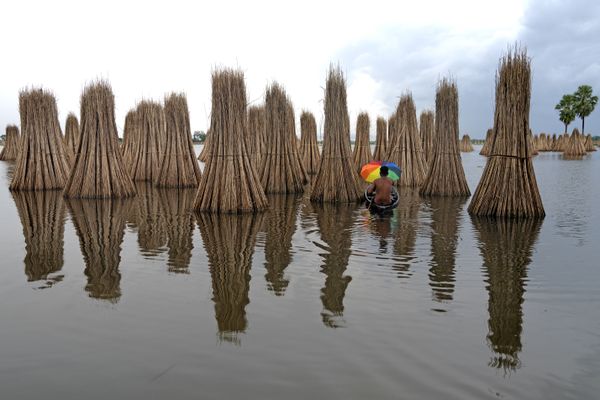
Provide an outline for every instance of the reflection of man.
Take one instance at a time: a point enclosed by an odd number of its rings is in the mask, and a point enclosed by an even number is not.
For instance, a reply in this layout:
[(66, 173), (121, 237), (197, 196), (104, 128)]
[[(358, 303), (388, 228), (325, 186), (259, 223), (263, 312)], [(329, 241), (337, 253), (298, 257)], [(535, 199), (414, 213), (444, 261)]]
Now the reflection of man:
[(383, 165), (380, 169), (380, 178), (376, 179), (373, 183), (368, 189), (368, 194), (375, 193), (374, 203), (378, 205), (386, 205), (391, 204), (392, 201), (391, 196), (392, 192), (393, 184), (392, 180), (388, 178), (388, 167)]

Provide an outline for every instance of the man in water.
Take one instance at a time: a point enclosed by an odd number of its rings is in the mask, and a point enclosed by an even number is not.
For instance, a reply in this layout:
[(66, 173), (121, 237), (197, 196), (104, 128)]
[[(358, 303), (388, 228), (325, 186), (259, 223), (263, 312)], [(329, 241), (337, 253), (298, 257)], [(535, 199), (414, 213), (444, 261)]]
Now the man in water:
[(370, 194), (375, 193), (374, 203), (378, 205), (387, 205), (391, 204), (392, 200), (391, 196), (392, 192), (393, 184), (392, 180), (388, 178), (388, 167), (382, 166), (380, 169), (380, 178), (376, 179), (369, 187), (366, 193)]

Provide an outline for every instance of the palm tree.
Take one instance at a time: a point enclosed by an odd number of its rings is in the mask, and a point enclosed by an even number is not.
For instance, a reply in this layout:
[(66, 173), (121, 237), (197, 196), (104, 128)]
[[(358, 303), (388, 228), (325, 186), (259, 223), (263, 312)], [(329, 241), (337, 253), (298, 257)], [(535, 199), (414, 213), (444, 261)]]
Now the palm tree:
[(568, 126), (576, 117), (576, 113), (574, 109), (574, 96), (566, 94), (562, 98), (558, 104), (555, 107), (556, 110), (559, 110), (559, 119), (565, 124), (565, 129), (564, 133), (567, 133)]
[(589, 116), (594, 110), (595, 106), (598, 102), (598, 96), (592, 96), (592, 87), (588, 85), (581, 85), (573, 95), (574, 108), (575, 114), (582, 119), (582, 134), (584, 134), (584, 123), (585, 117)]

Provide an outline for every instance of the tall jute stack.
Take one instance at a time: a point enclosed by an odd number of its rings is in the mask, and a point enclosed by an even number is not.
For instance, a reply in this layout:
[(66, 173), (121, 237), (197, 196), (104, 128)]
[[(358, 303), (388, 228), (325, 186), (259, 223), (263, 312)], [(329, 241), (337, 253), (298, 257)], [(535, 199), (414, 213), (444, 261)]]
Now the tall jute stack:
[(160, 166), (160, 170), (156, 184), (160, 187), (197, 187), (201, 178), (201, 172), (194, 152), (191, 133), (189, 113), (188, 109), (186, 95), (173, 93), (164, 99), (164, 109), (166, 128), (166, 142)]
[(28, 191), (13, 191), (12, 195), (22, 225), (26, 252), (24, 263), (28, 281), (48, 280), (50, 285), (55, 281), (59, 281), (62, 276), (58, 276), (54, 280), (50, 275), (61, 270), (64, 262), (64, 240), (65, 208), (61, 191), (42, 191), (38, 192)]
[(247, 130), (246, 101), (246, 91), (243, 72), (225, 69), (212, 72), (212, 106), (210, 132), (212, 143), (210, 147), (210, 152), (199, 187), (194, 207), (196, 210), (220, 213), (232, 213), (261, 211), (269, 206), (257, 172), (252, 163), (248, 154), (244, 137)]
[(531, 129), (529, 130), (528, 141), (529, 145), (531, 149), (531, 152), (532, 156), (538, 155), (539, 153), (539, 151), (535, 143), (537, 143), (536, 142), (533, 136)]
[(257, 234), (262, 223), (264, 214), (244, 214), (238, 215), (201, 213), (198, 217), (198, 223), (202, 240), (208, 259), (209, 269), (212, 279), (212, 289), (219, 340), (239, 344), (240, 340), (239, 335), (245, 332), (247, 325), (245, 307), (249, 302), (250, 272)]
[(474, 150), (472, 145), (471, 140), (469, 135), (465, 134), (462, 138), (460, 142), (460, 151), (463, 152), (471, 152)]
[(459, 145), (459, 127), (458, 94), (456, 83), (451, 80), (444, 78), (438, 84), (436, 95), (435, 129), (433, 154), (426, 180), (420, 190), (420, 194), (428, 196), (469, 196), (470, 194), (461, 160)]
[(354, 163), (357, 173), (360, 173), (362, 166), (373, 160), (373, 158), (370, 147), (370, 122), (368, 114), (363, 112), (358, 115), (356, 126), (356, 135), (353, 155)]
[(420, 137), (425, 158), (428, 165), (429, 165), (432, 159), (433, 153), (433, 146), (435, 127), (435, 123), (434, 112), (430, 110), (425, 110), (421, 112), (419, 122), (419, 129)]
[(158, 103), (151, 101), (144, 100), (139, 103), (136, 112), (137, 119), (136, 128), (138, 129), (137, 138), (133, 143), (131, 151), (132, 159), (128, 161), (127, 165), (129, 169), (131, 178), (135, 181), (145, 181), (157, 183), (160, 170), (160, 164), (164, 151), (166, 143), (164, 111), (162, 106)]
[(125, 229), (125, 216), (127, 212), (127, 208), (132, 206), (133, 199), (68, 199), (67, 203), (76, 232), (79, 239), (81, 251), (85, 262), (85, 268), (84, 273), (87, 277), (87, 284), (85, 290), (89, 293), (89, 297), (116, 303), (121, 296), (120, 287), (121, 275), (119, 271), (119, 266), (121, 259), (120, 255)]
[(114, 113), (114, 97), (110, 85), (103, 80), (86, 86), (81, 96), (81, 134), (74, 164), (64, 191), (65, 197), (82, 198), (104, 198), (127, 197), (135, 195), (136, 191), (132, 181), (126, 170), (119, 147), (117, 130)]
[(198, 159), (202, 162), (206, 163), (211, 152), (210, 147), (211, 149), (212, 135), (210, 134), (210, 130), (209, 129), (206, 133), (205, 139), (203, 143), (203, 147), (200, 152)]
[(496, 79), (496, 99), (494, 119), (494, 134), (489, 157), (477, 188), (469, 206), (469, 213), (481, 216), (528, 218), (543, 218), (545, 214), (532, 163), (532, 150), (528, 139), (529, 131), (529, 114), (531, 87), (530, 62), (525, 50), (515, 49), (501, 58)]
[(586, 135), (584, 145), (587, 152), (591, 152), (596, 151), (591, 134), (587, 134), (589, 135)]
[(0, 161), (9, 161), (16, 160), (19, 150), (19, 139), (20, 141), (19, 128), (14, 125), (6, 125), (6, 133), (4, 146), (0, 154)]
[(69, 113), (66, 120), (65, 127), (65, 132), (64, 143), (70, 153), (75, 157), (77, 153), (80, 134), (79, 123), (75, 114), (73, 113)]
[(315, 179), (311, 196), (311, 201), (322, 202), (332, 202), (345, 203), (359, 201), (362, 197), (362, 190), (353, 163), (351, 151), (345, 79), (340, 68), (331, 66), (328, 73), (325, 91), (325, 113), (323, 149), (318, 172)]
[(575, 128), (572, 133), (568, 139), (565, 143), (563, 152), (563, 156), (569, 158), (575, 158), (583, 156), (587, 154), (582, 137), (582, 136), (577, 128)]
[(16, 160), (14, 175), (9, 190), (43, 190), (62, 189), (66, 183), (70, 170), (61, 132), (55, 98), (51, 93), (42, 89), (32, 89), (19, 92), (19, 108), (21, 123), (22, 135)]
[(266, 239), (264, 243), (265, 262), (267, 289), (277, 296), (283, 296), (290, 281), (285, 276), (285, 270), (292, 261), (292, 238), (296, 230), (296, 218), (298, 209), (298, 205), (301, 195), (270, 195), (269, 200), (270, 206), (265, 218), (265, 225)]
[(401, 170), (401, 178), (395, 183), (399, 186), (418, 187), (424, 182), (427, 173), (427, 169), (422, 146), (418, 131), (415, 107), (411, 93), (408, 93), (401, 96), (397, 107), (396, 116), (396, 129), (400, 128), (399, 133), (394, 136), (391, 142), (388, 160), (397, 164)]
[(384, 117), (378, 117), (376, 123), (376, 143), (374, 152), (373, 159), (379, 161), (384, 161), (387, 153), (387, 123)]
[(315, 117), (310, 111), (303, 111), (300, 118), (301, 134), (300, 154), (304, 168), (308, 174), (316, 174), (321, 160), (317, 140), (317, 129)]
[(121, 146), (121, 151), (123, 160), (126, 166), (128, 166), (131, 164), (133, 157), (133, 150), (135, 146), (134, 143), (139, 140), (138, 135), (139, 130), (137, 126), (138, 122), (137, 115), (137, 111), (135, 109), (131, 109), (126, 115), (124, 128), (123, 133), (123, 142)]
[(164, 217), (167, 240), (168, 255), (167, 264), (169, 272), (178, 273), (189, 273), (188, 268), (192, 257), (193, 243), (193, 232), (195, 228), (195, 218), (193, 210), (193, 205), (196, 192), (195, 188), (179, 188), (177, 189), (158, 189), (159, 207), (159, 211)]
[(392, 152), (392, 147), (397, 141), (397, 137), (399, 134), (399, 128), (397, 114), (395, 111), (388, 119), (388, 125), (387, 144), (386, 151), (385, 160), (389, 160), (389, 158)]
[(522, 349), (521, 339), (523, 319), (523, 305), (525, 298), (525, 287), (527, 280), (527, 268), (531, 262), (532, 253), (543, 221), (536, 219), (499, 219), (491, 222), (488, 218), (473, 217), (472, 222), (476, 235), (483, 260), (483, 271), (486, 277), (486, 288), (489, 297), (488, 304), (488, 311), (489, 315), (487, 340), (490, 350), (494, 353), (489, 362), (489, 366), (505, 370), (513, 370), (520, 367), (519, 353)]
[(249, 153), (257, 171), (262, 164), (264, 154), (266, 150), (265, 135), (265, 106), (255, 106), (257, 105), (248, 107), (248, 127), (247, 144)]
[(303, 191), (303, 187), (307, 180), (305, 170), (299, 155), (295, 131), (295, 123), (292, 105), (283, 88), (278, 83), (274, 83), (267, 88), (265, 96), (265, 114), (266, 118), (265, 127), (267, 134), (266, 151), (259, 169), (259, 174), (261, 178), (261, 183), (265, 193), (297, 193)]
[(481, 150), (480, 151), (480, 155), (489, 156), (492, 143), (493, 139), (493, 131), (492, 129), (488, 129), (486, 133), (486, 137), (483, 145)]

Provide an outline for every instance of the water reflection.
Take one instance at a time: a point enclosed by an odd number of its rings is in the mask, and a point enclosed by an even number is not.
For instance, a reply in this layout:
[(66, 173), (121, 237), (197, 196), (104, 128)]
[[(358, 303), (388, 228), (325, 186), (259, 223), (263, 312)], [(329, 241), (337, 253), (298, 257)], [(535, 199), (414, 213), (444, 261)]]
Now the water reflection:
[(267, 271), (265, 278), (267, 282), (267, 289), (278, 296), (283, 296), (290, 281), (284, 277), (284, 272), (291, 261), (292, 237), (296, 230), (296, 218), (298, 206), (298, 202), (303, 195), (269, 195), (269, 210), (264, 221), (266, 234), (265, 249), (265, 267)]
[(217, 322), (219, 338), (224, 341), (240, 344), (239, 334), (244, 333), (247, 327), (247, 323), (245, 307), (249, 302), (249, 289), (251, 264), (257, 234), (263, 222), (264, 214), (242, 214), (240, 215), (199, 213), (197, 218), (204, 247), (207, 253), (213, 289), (213, 300), (215, 304), (215, 315)]
[(411, 263), (416, 259), (415, 254), (415, 248), (418, 225), (418, 217), (421, 201), (417, 190), (410, 188), (401, 188), (399, 195), (399, 203), (398, 207), (395, 211), (392, 225), (396, 227), (396, 231), (393, 250), (394, 256), (394, 261), (393, 268), (396, 272), (399, 278), (407, 278), (411, 276), (410, 267)]
[(326, 275), (325, 283), (321, 291), (321, 297), (323, 308), (321, 315), (324, 324), (329, 327), (335, 328), (344, 326), (343, 314), (344, 310), (343, 301), (347, 287), (352, 278), (344, 274), (351, 254), (352, 238), (352, 229), (354, 222), (354, 212), (358, 206), (354, 205), (323, 203), (325, 204), (313, 204), (317, 217), (317, 222), (322, 240), (327, 245), (321, 247), (326, 252), (320, 254), (324, 263), (321, 267), (321, 272)]
[(193, 188), (182, 188), (178, 189), (156, 189), (159, 200), (159, 207), (161, 218), (156, 221), (164, 221), (167, 240), (168, 256), (167, 264), (169, 272), (180, 273), (188, 273), (188, 269), (192, 255), (194, 222), (193, 205), (197, 189)]
[(68, 199), (66, 200), (80, 245), (85, 264), (84, 272), (88, 281), (85, 289), (91, 298), (105, 300), (116, 303), (121, 296), (120, 285), (121, 275), (119, 270), (121, 247), (123, 241), (125, 226), (125, 218), (134, 200), (130, 199)]
[(531, 262), (532, 250), (538, 236), (542, 222), (538, 220), (491, 219), (471, 217), (478, 238), (480, 251), (483, 258), (483, 266), (487, 284), (486, 288), (489, 296), (488, 307), (489, 316), (487, 341), (490, 348), (494, 353), (489, 363), (490, 366), (508, 371), (518, 369), (521, 364), (519, 357), (522, 347), (521, 338), (523, 319), (522, 302), (523, 304), (527, 277), (527, 268)]
[(152, 259), (163, 253), (167, 250), (167, 237), (166, 220), (164, 215), (160, 211), (161, 204), (157, 189), (151, 183), (139, 181), (135, 183), (137, 195), (134, 199), (135, 204), (127, 219), (130, 227), (137, 231), (139, 248), (143, 256), (148, 259)]
[(427, 200), (431, 208), (431, 260), (429, 274), (430, 285), (432, 289), (433, 299), (439, 302), (448, 302), (452, 300), (454, 292), (456, 253), (458, 241), (458, 228), (460, 215), (467, 198), (443, 197), (432, 197)]
[(26, 255), (24, 260), (25, 266), (25, 272), (28, 281), (46, 280), (45, 284), (39, 288), (46, 288), (63, 279), (63, 275), (51, 275), (61, 270), (64, 263), (64, 237), (65, 209), (62, 191), (13, 191), (11, 193), (19, 215), (25, 240)]

